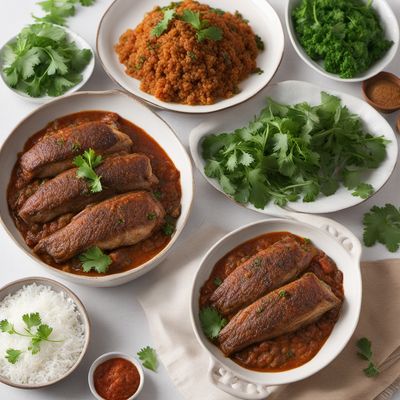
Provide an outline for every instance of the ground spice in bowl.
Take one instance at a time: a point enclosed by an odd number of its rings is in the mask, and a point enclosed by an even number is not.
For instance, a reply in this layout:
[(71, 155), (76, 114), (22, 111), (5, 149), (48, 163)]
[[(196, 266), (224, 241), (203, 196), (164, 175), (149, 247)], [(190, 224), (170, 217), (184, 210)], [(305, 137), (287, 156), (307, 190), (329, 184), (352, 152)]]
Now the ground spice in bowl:
[(391, 73), (383, 72), (363, 82), (363, 88), (364, 96), (368, 102), (371, 105), (380, 111), (388, 113), (393, 112), (400, 109), (400, 79)]

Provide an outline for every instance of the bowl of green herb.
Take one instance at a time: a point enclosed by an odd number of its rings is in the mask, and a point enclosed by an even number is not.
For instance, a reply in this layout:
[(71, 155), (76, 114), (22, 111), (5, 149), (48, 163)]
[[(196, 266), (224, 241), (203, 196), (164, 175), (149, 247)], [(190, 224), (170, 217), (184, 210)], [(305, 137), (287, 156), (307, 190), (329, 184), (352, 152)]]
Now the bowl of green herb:
[(269, 86), (253, 99), (226, 114), (224, 119), (211, 117), (192, 130), (190, 137), (191, 154), (197, 167), (210, 184), (229, 198), (250, 209), (267, 214), (277, 206), (303, 213), (322, 213), (335, 212), (358, 204), (371, 196), (382, 187), (389, 178), (396, 164), (398, 150), (396, 137), (391, 127), (381, 115), (363, 100), (334, 90), (328, 90), (306, 82), (296, 81), (287, 81)]
[(44, 22), (27, 26), (17, 35), (9, 40), (0, 50), (0, 75), (7, 87), (20, 97), (36, 102), (44, 102), (56, 97), (79, 90), (89, 80), (94, 68), (94, 54), (89, 44), (82, 38), (75, 33), (64, 27)]
[(361, 81), (369, 78), (380, 72), (391, 62), (397, 51), (399, 43), (399, 26), (395, 15), (385, 0), (287, 0), (285, 16), (288, 33), (293, 46), (301, 59), (319, 73), (331, 79), (340, 81), (353, 82)]

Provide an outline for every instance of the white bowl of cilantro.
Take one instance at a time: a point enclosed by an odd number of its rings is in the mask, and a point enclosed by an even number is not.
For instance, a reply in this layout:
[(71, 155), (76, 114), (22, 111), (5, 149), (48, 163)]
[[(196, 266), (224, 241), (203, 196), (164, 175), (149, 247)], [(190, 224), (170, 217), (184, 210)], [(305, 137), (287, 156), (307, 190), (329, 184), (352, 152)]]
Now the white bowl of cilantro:
[(6, 86), (19, 97), (35, 102), (41, 103), (63, 95), (77, 91), (87, 82), (93, 72), (95, 61), (94, 53), (89, 44), (77, 34), (64, 27), (47, 23), (38, 23), (27, 26), (17, 35), (9, 40), (0, 50), (0, 74)]
[(397, 19), (392, 10), (385, 0), (331, 0), (322, 2), (303, 0), (287, 0), (285, 15), (286, 25), (291, 42), (300, 58), (312, 68), (322, 75), (336, 81), (358, 82), (369, 78), (384, 70), (393, 59), (397, 52), (399, 44), (399, 25)]

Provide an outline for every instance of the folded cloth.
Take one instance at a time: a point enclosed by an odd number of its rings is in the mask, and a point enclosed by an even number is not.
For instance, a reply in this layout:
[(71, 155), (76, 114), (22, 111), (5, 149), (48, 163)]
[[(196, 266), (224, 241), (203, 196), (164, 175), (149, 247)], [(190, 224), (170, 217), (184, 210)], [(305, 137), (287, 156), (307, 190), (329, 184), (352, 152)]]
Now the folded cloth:
[[(398, 324), (400, 313), (400, 259), (362, 263), (363, 289), (363, 301), (360, 321), (353, 337), (342, 353), (326, 368), (306, 380), (276, 388), (267, 400), (320, 400), (387, 400), (400, 386), (400, 362), (384, 364), (385, 359), (396, 359), (396, 348), (399, 355), (400, 338), (398, 334)], [(220, 228), (203, 226), (197, 232), (181, 244), (162, 265), (142, 278), (143, 283), (137, 295), (145, 311), (156, 346), (158, 356), (166, 368), (172, 381), (185, 399), (196, 400), (232, 400), (235, 398), (214, 387), (208, 380), (207, 376), (209, 357), (197, 341), (193, 332), (190, 319), (190, 302), (192, 283), (200, 262), (205, 253), (224, 233)], [(356, 355), (356, 341), (364, 335), (372, 341), (373, 358), (379, 366), (383, 364), (385, 370), (375, 378), (367, 378), (362, 371), (368, 364)]]

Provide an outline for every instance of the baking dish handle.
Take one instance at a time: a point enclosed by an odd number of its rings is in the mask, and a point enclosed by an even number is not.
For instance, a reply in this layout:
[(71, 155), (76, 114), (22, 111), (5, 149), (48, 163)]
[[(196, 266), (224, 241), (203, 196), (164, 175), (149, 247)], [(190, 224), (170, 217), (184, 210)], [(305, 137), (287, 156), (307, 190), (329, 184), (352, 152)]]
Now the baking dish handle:
[(208, 376), (211, 383), (219, 389), (237, 398), (248, 400), (259, 400), (266, 399), (272, 392), (271, 388), (273, 387), (259, 384), (255, 384), (238, 377), (231, 371), (224, 367), (215, 360), (211, 359), (209, 367)]

